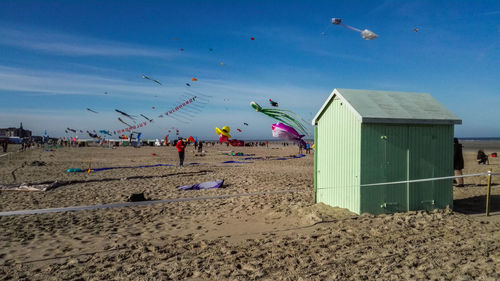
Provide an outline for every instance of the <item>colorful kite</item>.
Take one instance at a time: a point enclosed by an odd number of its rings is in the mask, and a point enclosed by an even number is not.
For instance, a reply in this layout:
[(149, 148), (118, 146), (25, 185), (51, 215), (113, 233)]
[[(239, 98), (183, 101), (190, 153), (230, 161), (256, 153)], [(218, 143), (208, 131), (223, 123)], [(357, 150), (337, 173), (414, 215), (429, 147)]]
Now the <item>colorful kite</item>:
[(300, 135), (294, 128), (279, 122), (275, 124), (272, 124), (272, 133), (273, 137), (279, 138), (281, 139), (293, 141), (304, 147), (305, 147), (305, 142), (301, 139), (305, 136), (304, 135)]
[(131, 126), (128, 124), (119, 119), (120, 121), (121, 122), (127, 125), (128, 126), (127, 128), (119, 129), (115, 131), (112, 132), (115, 134), (122, 134), (125, 132), (132, 132), (137, 129), (144, 127), (149, 123), (145, 122), (142, 122), (136, 125)]
[(274, 107), (278, 107), (278, 103), (270, 99), (269, 100), (270, 105)]
[(181, 109), (182, 109), (186, 106), (193, 103), (193, 102), (197, 101), (198, 96), (193, 96), (193, 97), (188, 99), (184, 102), (180, 104), (174, 108), (165, 113), (165, 116), (170, 116), (174, 113)]
[(255, 38), (253, 37), (251, 37), (250, 40), (255, 40)]
[(231, 138), (230, 132), (230, 128), (227, 126), (225, 126), (221, 129), (220, 130), (217, 126), (215, 129), (217, 135), (219, 135), (219, 143), (223, 143), (229, 140), (229, 138)]
[(242, 130), (238, 128), (237, 129), (238, 132), (242, 132)]
[(158, 83), (160, 85), (162, 85), (158, 80), (152, 79), (144, 75), (140, 76), (144, 79), (145, 79)]
[(194, 77), (193, 76), (192, 81), (198, 81), (198, 79)]
[(124, 116), (129, 118), (134, 121), (136, 120), (136, 119), (132, 117), (135, 117), (124, 112), (117, 109), (115, 109), (115, 111), (123, 115)]
[(283, 109), (262, 108), (261, 106), (256, 103), (252, 101), (250, 104), (252, 108), (253, 108), (258, 112), (260, 112), (282, 123), (292, 127), (303, 134), (308, 135), (305, 128), (301, 121), (297, 120), (297, 119), (301, 118), (291, 111)]
[(98, 112), (95, 111), (89, 108), (86, 108), (88, 112), (89, 111), (97, 114)]
[(101, 130), (99, 131), (101, 134), (105, 134), (111, 136), (113, 135), (109, 132), (110, 131), (105, 130)]
[(332, 18), (331, 20), (332, 24), (336, 25), (340, 25), (352, 30), (356, 31), (361, 33), (362, 38), (366, 40), (372, 40), (378, 37), (378, 35), (371, 31), (367, 29), (363, 30), (358, 29), (348, 25), (343, 24), (341, 19), (339, 18)]

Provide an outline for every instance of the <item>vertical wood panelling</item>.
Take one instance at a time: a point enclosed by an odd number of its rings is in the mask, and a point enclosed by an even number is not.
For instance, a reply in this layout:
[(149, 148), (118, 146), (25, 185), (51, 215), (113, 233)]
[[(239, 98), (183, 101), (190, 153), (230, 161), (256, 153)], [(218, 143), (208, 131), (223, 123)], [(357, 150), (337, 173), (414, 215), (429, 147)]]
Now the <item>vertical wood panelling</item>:
[(326, 204), (347, 208), (352, 211), (358, 213), (360, 212), (359, 196), (360, 148), (360, 123), (352, 114), (345, 104), (336, 97), (330, 104), (318, 122), (318, 142), (320, 146), (318, 151), (317, 166), (317, 200)]
[[(372, 124), (363, 124), (361, 134), (362, 139), (361, 144), (361, 184), (380, 183), (407, 180), (407, 165), (408, 127), (404, 125)], [(374, 214), (387, 213), (407, 210), (407, 184), (398, 184), (394, 185), (386, 185), (361, 187), (361, 211)]]

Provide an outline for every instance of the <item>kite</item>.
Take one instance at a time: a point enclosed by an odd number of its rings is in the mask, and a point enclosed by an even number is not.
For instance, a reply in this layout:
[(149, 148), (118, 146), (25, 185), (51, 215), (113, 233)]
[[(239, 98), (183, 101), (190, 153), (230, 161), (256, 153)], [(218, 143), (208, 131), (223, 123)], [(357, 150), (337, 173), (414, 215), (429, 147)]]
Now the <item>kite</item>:
[(154, 121), (151, 119), (150, 119), (144, 115), (142, 114), (140, 114), (140, 115), (150, 122)]
[(163, 85), (157, 80), (155, 80), (148, 77), (144, 75), (143, 74), (141, 78), (145, 79), (158, 83), (159, 85)]
[(189, 87), (190, 87), (192, 86), (188, 83), (185, 84)]
[(272, 124), (272, 133), (273, 137), (279, 138), (287, 140), (294, 141), (298, 143), (302, 146), (305, 147), (305, 142), (301, 139), (305, 136), (304, 135), (300, 135), (294, 128), (279, 122), (275, 124)]
[(221, 64), (220, 62), (221, 66), (225, 66), (225, 65), (222, 61)]
[(96, 134), (93, 134), (88, 131), (87, 130), (88, 135), (92, 138), (98, 138), (100, 137)]
[(193, 76), (192, 81), (198, 81), (198, 79), (194, 77)]
[(238, 132), (242, 132), (242, 130), (238, 128), (237, 130)]
[(183, 47), (182, 49), (181, 47), (180, 51), (184, 51)]
[(186, 140), (186, 142), (190, 142), (194, 143), (195, 141), (195, 139), (191, 136), (189, 136)]
[(352, 30), (356, 31), (361, 33), (362, 38), (366, 40), (372, 40), (377, 38), (378, 36), (378, 35), (371, 31), (367, 29), (361, 30), (357, 28), (347, 25), (343, 24), (341, 19), (339, 18), (332, 18), (331, 20), (332, 24), (336, 25), (340, 25)]
[(80, 130), (79, 129), (80, 133), (84, 133), (82, 132), (84, 131)]
[(251, 37), (250, 40), (255, 40), (255, 38), (253, 37)]
[(68, 134), (68, 130), (65, 130), (65, 133)]
[(174, 113), (183, 108), (189, 104), (195, 102), (198, 97), (197, 96), (193, 96), (193, 97), (188, 99), (184, 102), (172, 109), (165, 113), (165, 116), (169, 116)]
[(204, 182), (200, 183), (191, 185), (182, 186), (178, 186), (177, 189), (180, 190), (198, 190), (203, 189), (220, 188), (223, 186), (224, 180), (214, 180), (216, 181)]
[(121, 134), (125, 132), (129, 132), (136, 133), (132, 130), (138, 129), (144, 127), (149, 123), (145, 122), (142, 122), (136, 125), (131, 126), (119, 118), (118, 118), (120, 122), (121, 122), (128, 126), (128, 127), (123, 129), (119, 129), (115, 131), (112, 132), (115, 134)]
[(110, 131), (105, 130), (101, 130), (99, 131), (101, 134), (105, 134), (111, 136), (113, 135), (109, 132)]
[(107, 93), (109, 92), (104, 92), (105, 95), (109, 94)]
[(306, 135), (308, 135), (304, 126), (301, 121), (295, 120), (299, 118), (296, 114), (291, 111), (283, 109), (262, 108), (261, 106), (256, 103), (252, 101), (250, 104), (252, 108), (253, 108), (258, 112), (260, 112), (282, 123), (294, 128), (298, 131)]
[(413, 32), (418, 32), (419, 29), (415, 27), (413, 30), (415, 31)]
[(77, 131), (75, 129), (67, 128), (67, 130), (73, 132), (73, 133), (77, 133)]
[(97, 114), (98, 112), (95, 111), (89, 108), (86, 108), (86, 110)]
[(125, 135), (123, 133), (120, 137), (119, 135), (119, 139), (123, 139), (126, 140), (129, 138)]
[(134, 119), (133, 116), (126, 113), (117, 109), (115, 109), (115, 111), (123, 115), (124, 116), (128, 117), (129, 118), (134, 121), (135, 121), (135, 117)]
[(213, 48), (209, 48), (209, 51), (212, 52), (213, 50)]
[(152, 107), (153, 111), (155, 108), (153, 105)]
[(246, 126), (248, 126), (248, 123), (244, 122), (243, 124)]
[(278, 103), (270, 99), (269, 98), (270, 105), (274, 107), (278, 107)]
[(163, 118), (163, 115), (159, 115), (158, 118)]
[(219, 129), (217, 126), (215, 129), (217, 135), (219, 135), (219, 143), (223, 143), (229, 140), (229, 138), (231, 138), (230, 132), (230, 128), (227, 126), (225, 126), (221, 128), (223, 129)]
[(133, 127), (124, 121), (119, 117), (118, 116), (118, 120), (122, 123), (128, 126), (129, 127)]

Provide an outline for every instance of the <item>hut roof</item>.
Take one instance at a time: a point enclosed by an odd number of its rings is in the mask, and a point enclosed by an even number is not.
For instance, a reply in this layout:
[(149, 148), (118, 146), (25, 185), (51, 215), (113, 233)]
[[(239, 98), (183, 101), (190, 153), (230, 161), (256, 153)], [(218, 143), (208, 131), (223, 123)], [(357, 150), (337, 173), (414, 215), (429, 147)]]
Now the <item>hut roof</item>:
[(334, 89), (312, 121), (312, 125), (316, 125), (318, 121), (333, 99), (337, 96), (348, 107), (361, 123), (384, 123), (407, 124), (460, 124), (463, 122), (449, 110), (430, 95), (426, 93), (398, 92), (371, 90)]

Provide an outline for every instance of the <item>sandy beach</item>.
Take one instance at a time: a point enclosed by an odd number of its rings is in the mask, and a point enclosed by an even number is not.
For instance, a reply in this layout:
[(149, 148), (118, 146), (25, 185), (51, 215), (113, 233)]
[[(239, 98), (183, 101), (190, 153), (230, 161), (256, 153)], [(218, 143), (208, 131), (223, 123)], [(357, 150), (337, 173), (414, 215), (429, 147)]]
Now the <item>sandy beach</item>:
[[(22, 183), (65, 182), (62, 186), (44, 192), (0, 191), (0, 212), (8, 211), (119, 203), (125, 202), (132, 193), (143, 193), (150, 200), (244, 194), (249, 196), (223, 198), (96, 210), (0, 217), (0, 280), (338, 280), (500, 280), (500, 176), (493, 177), (491, 217), (484, 217), (486, 186), (486, 176), (465, 179), (465, 187), (454, 189), (454, 209), (424, 211), (375, 216), (367, 214), (359, 216), (344, 209), (314, 203), (313, 184), (313, 153), (301, 158), (289, 157), (298, 154), (298, 148), (274, 143), (267, 147), (228, 147), (224, 145), (205, 146), (205, 156), (195, 156), (193, 148), (188, 148), (185, 163), (198, 163), (181, 167), (177, 166), (115, 169), (89, 173), (66, 173), (68, 168), (95, 168), (165, 164), (177, 165), (177, 153), (174, 147), (120, 147), (116, 149), (100, 147), (60, 148), (49, 151), (34, 149), (0, 158), (0, 185), (16, 186)], [(489, 169), (500, 173), (500, 158), (490, 158), (490, 165), (476, 165), (476, 149), (484, 149), (486, 153), (500, 152), (500, 142), (466, 141), (464, 145), (465, 174), (482, 173)], [(224, 178), (224, 187), (217, 189), (180, 191), (175, 187)], [(230, 156), (223, 153), (243, 152), (246, 156)], [(252, 193), (285, 191), (281, 193), (252, 195)], [(221, 163), (230, 160), (250, 163)], [(255, 156), (261, 159), (244, 159)]]

